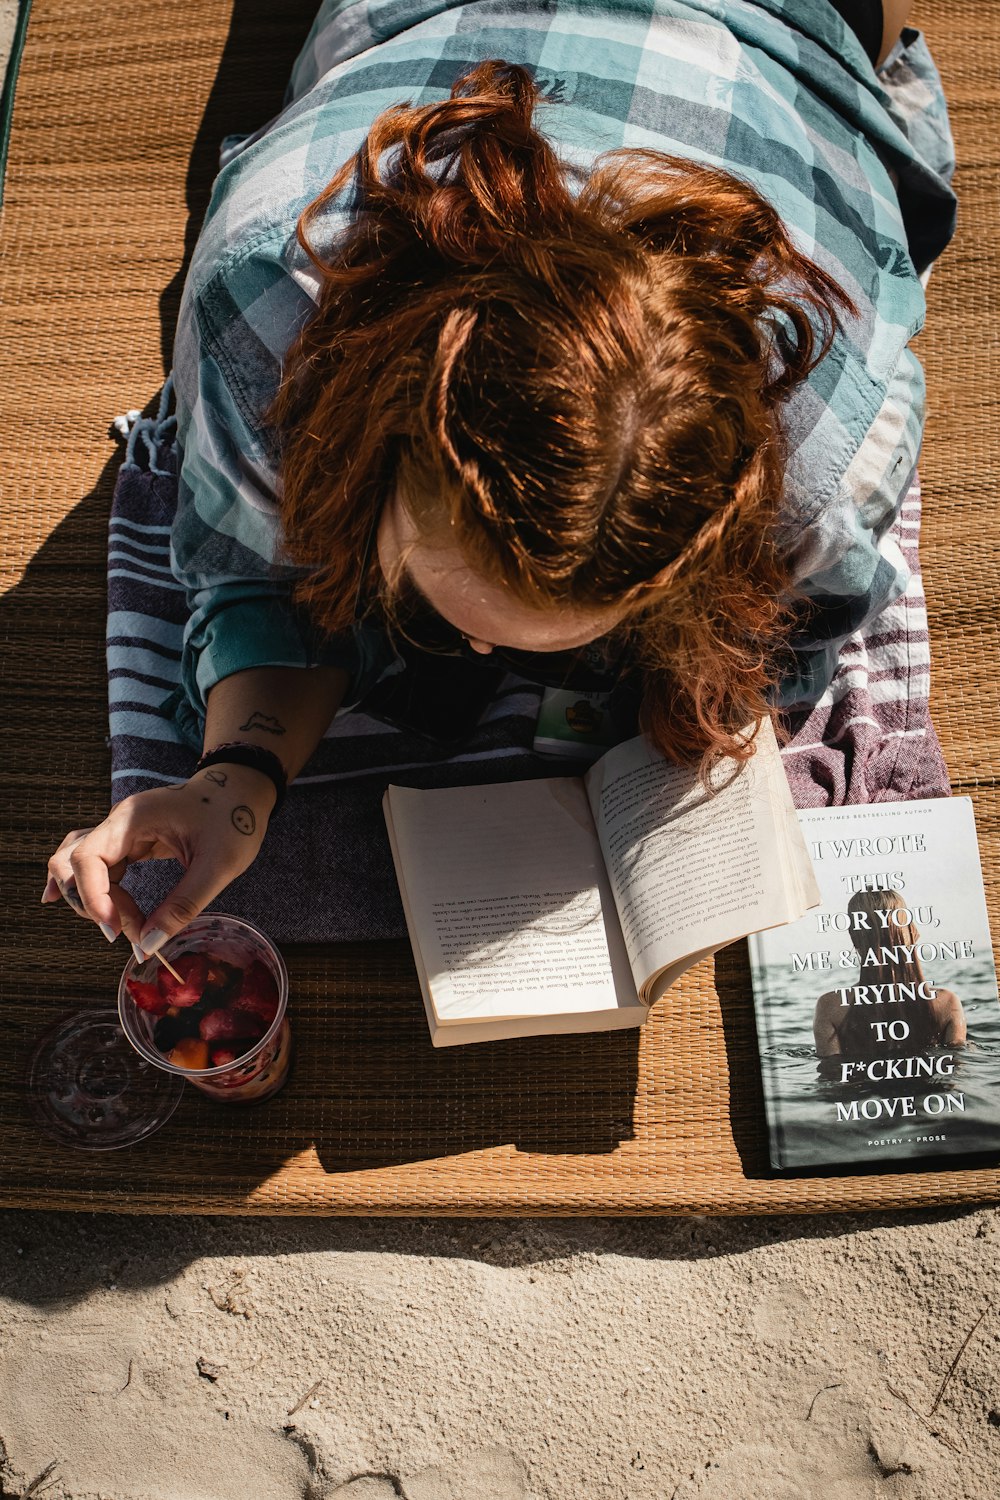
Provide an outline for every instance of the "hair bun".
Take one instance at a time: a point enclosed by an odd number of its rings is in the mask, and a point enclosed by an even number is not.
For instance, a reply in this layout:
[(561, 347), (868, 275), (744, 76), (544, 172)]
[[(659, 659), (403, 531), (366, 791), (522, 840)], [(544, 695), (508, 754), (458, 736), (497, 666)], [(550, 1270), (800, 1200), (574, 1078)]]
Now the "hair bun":
[[(554, 151), (533, 126), (533, 111), (541, 94), (526, 67), (491, 59), (455, 80), (448, 99), (420, 106), (401, 105), (387, 110), (375, 121), (354, 167), (356, 205), (361, 211), (370, 210), (409, 226), (425, 247), (449, 264), (479, 265), (501, 253), (508, 237), (549, 222), (555, 230), (565, 219), (571, 204)], [(340, 173), (314, 206), (318, 210), (347, 180)]]

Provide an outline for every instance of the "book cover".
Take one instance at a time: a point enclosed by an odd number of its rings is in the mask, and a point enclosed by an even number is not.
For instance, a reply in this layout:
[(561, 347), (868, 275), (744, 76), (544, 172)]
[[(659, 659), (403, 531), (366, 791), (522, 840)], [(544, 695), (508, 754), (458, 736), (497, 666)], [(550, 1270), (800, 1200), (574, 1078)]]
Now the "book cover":
[(609, 708), (611, 695), (606, 692), (578, 692), (546, 687), (542, 697), (533, 743), (534, 752), (592, 763), (621, 739)]
[(756, 1018), (772, 1165), (779, 1169), (890, 1162), (985, 1152), (1000, 1156), (1000, 1007), (971, 799), (957, 798), (806, 810), (797, 813), (821, 892), (821, 905), (790, 925), (751, 936), (750, 949)]

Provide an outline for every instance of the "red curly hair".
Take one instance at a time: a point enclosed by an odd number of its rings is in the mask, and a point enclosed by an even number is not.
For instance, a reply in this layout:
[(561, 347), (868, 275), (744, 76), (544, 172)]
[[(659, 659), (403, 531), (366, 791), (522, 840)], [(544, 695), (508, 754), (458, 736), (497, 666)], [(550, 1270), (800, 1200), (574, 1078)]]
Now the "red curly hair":
[[(332, 632), (349, 627), (363, 549), (373, 518), (397, 485), (422, 535), (450, 530), (468, 565), (531, 607), (625, 608), (631, 644), (644, 672), (646, 732), (675, 761), (753, 753), (738, 731), (765, 715), (788, 632), (788, 571), (772, 540), (784, 483), (781, 402), (827, 352), (849, 298), (823, 270), (795, 249), (774, 209), (753, 188), (727, 173), (643, 148), (606, 153), (575, 196), (551, 146), (533, 126), (537, 89), (525, 68), (490, 60), (458, 80), (446, 102), (389, 108), (376, 119), (363, 146), (302, 215), (297, 234), (322, 278), (318, 310), (290, 350), (271, 416), (279, 442), (283, 521), (289, 558), (308, 570), (298, 594), (318, 624)], [(352, 220), (328, 262), (313, 251), (307, 232), (318, 215), (346, 201)]]

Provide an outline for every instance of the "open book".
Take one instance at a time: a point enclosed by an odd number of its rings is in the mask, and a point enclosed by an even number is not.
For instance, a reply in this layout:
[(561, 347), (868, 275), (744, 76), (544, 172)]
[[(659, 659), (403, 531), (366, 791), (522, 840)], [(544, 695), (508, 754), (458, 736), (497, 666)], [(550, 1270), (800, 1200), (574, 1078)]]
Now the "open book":
[(723, 945), (749, 933), (797, 919), (820, 899), (770, 722), (757, 733), (755, 756), (736, 774), (735, 762), (720, 765), (707, 792), (693, 770), (667, 763), (642, 736), (611, 749), (582, 777), (427, 790), (389, 786), (382, 805), (433, 1043), (438, 1046), (540, 1034), (606, 1030), (643, 1024), (650, 1006), (685, 969)]

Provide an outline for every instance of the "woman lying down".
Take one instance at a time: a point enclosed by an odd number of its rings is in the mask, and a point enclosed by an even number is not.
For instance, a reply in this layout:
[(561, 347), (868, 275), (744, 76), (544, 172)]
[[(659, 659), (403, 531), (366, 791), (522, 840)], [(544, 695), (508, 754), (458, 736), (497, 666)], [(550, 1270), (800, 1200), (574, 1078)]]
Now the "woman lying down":
[[(460, 710), (474, 722), (499, 664), (539, 683), (628, 694), (651, 741), (675, 761), (753, 754), (738, 732), (750, 722), (823, 694), (843, 640), (902, 593), (907, 571), (886, 533), (913, 478), (923, 423), (923, 378), (908, 342), (923, 323), (923, 274), (953, 231), (946, 118), (933, 65), (900, 0), (617, 0), (537, 7), (500, 0), (381, 7), (340, 0), (322, 5), (279, 117), (232, 152), (222, 170), (189, 272), (174, 364), (182, 470), (171, 562), (189, 600), (178, 728), (202, 753), (188, 782), (129, 796), (96, 828), (71, 831), (51, 858), (43, 901), (69, 891), (110, 941), (124, 931), (140, 955), (154, 952), (254, 861), (271, 818), (338, 710), (377, 711), (386, 683), (406, 672), (426, 696), (454, 656), (477, 664)], [(129, 861), (175, 857), (185, 872), (160, 907), (145, 917), (119, 882)], [(918, 130), (903, 105), (929, 100)]]

